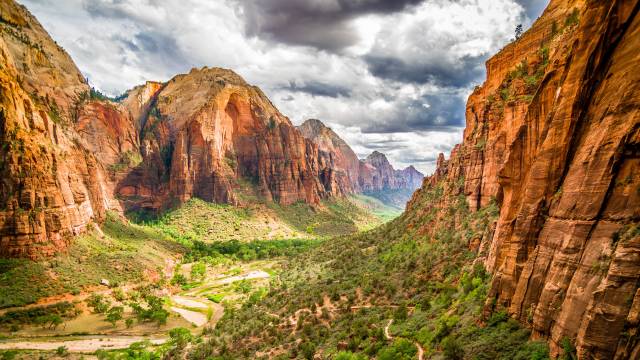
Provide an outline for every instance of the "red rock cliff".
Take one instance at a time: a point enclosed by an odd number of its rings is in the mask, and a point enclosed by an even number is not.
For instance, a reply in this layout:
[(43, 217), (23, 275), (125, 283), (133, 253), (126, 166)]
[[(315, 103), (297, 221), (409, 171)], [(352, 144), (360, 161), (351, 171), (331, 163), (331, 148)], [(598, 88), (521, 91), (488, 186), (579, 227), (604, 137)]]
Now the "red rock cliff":
[[(576, 347), (579, 358), (610, 359), (639, 358), (638, 330), (640, 307), (640, 127), (640, 73), (636, 70), (640, 59), (640, 2), (635, 0), (583, 1), (552, 0), (544, 14), (530, 30), (487, 62), (487, 81), (469, 97), (463, 143), (454, 150), (449, 161), (440, 158), (437, 173), (425, 181), (425, 188), (445, 180), (454, 195), (459, 191), (466, 195), (470, 208), (477, 209), (495, 201), (500, 205), (500, 216), (491, 234), (482, 239), (478, 255), (494, 276), (486, 309), (504, 308), (515, 318), (533, 329), (534, 337), (549, 339), (553, 355), (558, 354), (561, 340), (567, 337)], [(408, 211), (421, 212), (417, 201), (412, 201)]]
[(316, 119), (309, 119), (298, 127), (304, 136), (318, 145), (323, 165), (323, 177), (330, 186), (336, 186), (341, 193), (380, 192), (394, 190), (406, 190), (410, 193), (421, 186), (424, 175), (411, 166), (401, 170), (395, 170), (384, 154), (376, 151), (371, 154), (364, 160), (360, 160), (350, 146), (331, 129)]
[(0, 256), (39, 257), (51, 255), (65, 248), (70, 240), (93, 222), (100, 222), (107, 211), (143, 210), (157, 212), (195, 197), (210, 201), (236, 204), (242, 201), (239, 193), (249, 191), (268, 201), (290, 204), (299, 201), (316, 204), (323, 198), (342, 194), (332, 163), (278, 111), (258, 88), (250, 85), (232, 71), (215, 68), (194, 69), (189, 74), (179, 75), (166, 83), (148, 82), (131, 90), (122, 102), (114, 102), (92, 92), (68, 54), (53, 41), (33, 16), (23, 7), (10, 0), (0, 0), (0, 158)]
[(90, 222), (103, 217), (108, 206), (109, 193), (99, 161), (84, 147), (72, 123), (78, 111), (78, 99), (87, 94), (89, 89), (84, 79), (69, 57), (48, 35), (39, 23), (21, 6), (12, 1), (2, 0), (0, 4), (0, 144), (2, 148), (0, 155), (0, 256), (40, 257), (50, 255), (65, 247), (71, 237), (83, 231)]

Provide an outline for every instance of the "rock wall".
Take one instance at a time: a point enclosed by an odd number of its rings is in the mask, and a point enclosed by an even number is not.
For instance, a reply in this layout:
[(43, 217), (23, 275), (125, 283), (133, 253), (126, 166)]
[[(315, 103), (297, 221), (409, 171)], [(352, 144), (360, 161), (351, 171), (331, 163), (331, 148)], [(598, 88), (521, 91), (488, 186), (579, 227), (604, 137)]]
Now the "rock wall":
[[(395, 170), (384, 154), (375, 151), (364, 160), (360, 160), (350, 146), (331, 129), (316, 119), (309, 119), (297, 128), (302, 132), (303, 136), (319, 146), (321, 161), (321, 171), (327, 187), (336, 187), (340, 193), (369, 193), (399, 190), (406, 190), (409, 194), (421, 186), (424, 175), (411, 166), (401, 170)], [(408, 195), (401, 202), (403, 207)]]
[[(437, 173), (425, 181), (424, 187), (434, 186), (440, 181), (461, 186), (449, 186), (453, 194), (464, 193), (472, 210), (495, 202), (500, 205), (500, 216), (490, 235), (483, 238), (479, 248), (480, 259), (494, 275), (486, 310), (506, 309), (513, 317), (532, 328), (534, 337), (549, 339), (553, 356), (561, 353), (561, 342), (568, 340), (575, 346), (580, 359), (639, 358), (638, 329), (640, 302), (640, 110), (640, 73), (636, 70), (640, 55), (640, 1), (586, 1), (552, 0), (545, 12), (530, 30), (487, 62), (487, 81), (469, 97), (463, 143), (455, 149), (448, 161), (440, 158)], [(414, 202), (409, 211), (421, 211)]]
[(82, 94), (87, 94), (89, 89), (82, 76), (66, 53), (56, 45), (36, 20), (22, 7), (11, 1), (1, 0), (0, 5), (0, 142), (1, 147), (0, 158), (0, 256), (36, 258), (51, 255), (66, 246), (71, 237), (83, 231), (92, 220), (103, 218), (108, 205), (108, 191), (100, 163), (81, 143), (71, 124), (78, 110), (75, 105)]

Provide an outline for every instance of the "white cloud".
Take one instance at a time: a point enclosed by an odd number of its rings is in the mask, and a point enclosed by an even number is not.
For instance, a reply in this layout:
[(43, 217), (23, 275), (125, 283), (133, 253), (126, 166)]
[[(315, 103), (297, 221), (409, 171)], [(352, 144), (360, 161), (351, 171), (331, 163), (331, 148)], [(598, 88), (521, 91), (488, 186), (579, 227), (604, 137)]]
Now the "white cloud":
[[(203, 65), (231, 68), (251, 83), (261, 87), (281, 111), (297, 124), (308, 118), (318, 118), (330, 124), (362, 157), (376, 149), (384, 149), (393, 164), (400, 168), (413, 163), (421, 170), (430, 171), (439, 152), (447, 152), (461, 137), (465, 101), (474, 82), (482, 78), (484, 59), (504, 45), (512, 35), (516, 23), (523, 20), (524, 9), (513, 0), (434, 0), (390, 14), (380, 12), (357, 14), (346, 20), (339, 31), (353, 31), (349, 45), (336, 51), (318, 50), (314, 43), (293, 45), (267, 37), (247, 35), (247, 21), (262, 21), (255, 13), (250, 20), (242, 2), (229, 0), (22, 0), (24, 4), (35, 14), (52, 35), (70, 54), (93, 85), (113, 96), (147, 80), (167, 80), (176, 74)], [(336, 10), (336, 0), (306, 0), (315, 9), (326, 14)], [(312, 31), (305, 36), (313, 38)]]

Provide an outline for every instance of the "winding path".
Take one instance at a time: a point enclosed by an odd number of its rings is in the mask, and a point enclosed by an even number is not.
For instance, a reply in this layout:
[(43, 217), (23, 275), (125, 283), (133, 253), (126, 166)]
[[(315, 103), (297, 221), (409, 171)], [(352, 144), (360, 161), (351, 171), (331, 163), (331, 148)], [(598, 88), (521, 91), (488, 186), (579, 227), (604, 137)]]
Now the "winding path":
[[(384, 334), (385, 338), (390, 341), (394, 338), (389, 334), (389, 329), (392, 323), (393, 323), (393, 319), (390, 319), (386, 326), (384, 328)], [(417, 342), (414, 342), (414, 345), (417, 347), (418, 351), (418, 358), (419, 360), (423, 360), (424, 358), (424, 350), (422, 346)]]

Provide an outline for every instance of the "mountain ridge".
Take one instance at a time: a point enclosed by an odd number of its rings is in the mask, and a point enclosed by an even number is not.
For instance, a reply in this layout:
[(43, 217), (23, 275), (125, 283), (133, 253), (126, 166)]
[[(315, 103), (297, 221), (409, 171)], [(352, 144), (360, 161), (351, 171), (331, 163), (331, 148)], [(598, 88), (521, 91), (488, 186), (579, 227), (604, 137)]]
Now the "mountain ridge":
[[(375, 150), (364, 159), (359, 159), (355, 153), (342, 138), (320, 120), (316, 119), (308, 119), (298, 127), (304, 136), (317, 144), (320, 150), (328, 154), (328, 160), (338, 172), (339, 183), (344, 192), (363, 193), (377, 198), (398, 208), (404, 208), (404, 204), (409, 200), (412, 192), (421, 186), (424, 175), (411, 166), (401, 170), (395, 170), (388, 160), (385, 154)], [(390, 192), (397, 192), (397, 196), (393, 199), (388, 196)]]
[(67, 53), (59, 47), (27, 9), (13, 1), (3, 0), (0, 4), (0, 53), (4, 67), (0, 70), (3, 80), (0, 142), (5, 146), (0, 171), (3, 175), (0, 193), (0, 255), (31, 258), (46, 257), (66, 248), (73, 237), (85, 231), (93, 223), (101, 223), (109, 211), (137, 215), (156, 216), (195, 197), (211, 202), (241, 205), (248, 201), (273, 202), (287, 206), (301, 201), (316, 207), (324, 199), (349, 195), (355, 191), (342, 177), (331, 158), (336, 156), (318, 151), (318, 145), (304, 137), (258, 87), (250, 85), (239, 75), (229, 69), (202, 67), (177, 75), (164, 83), (149, 81), (130, 90), (116, 102), (91, 88)]

